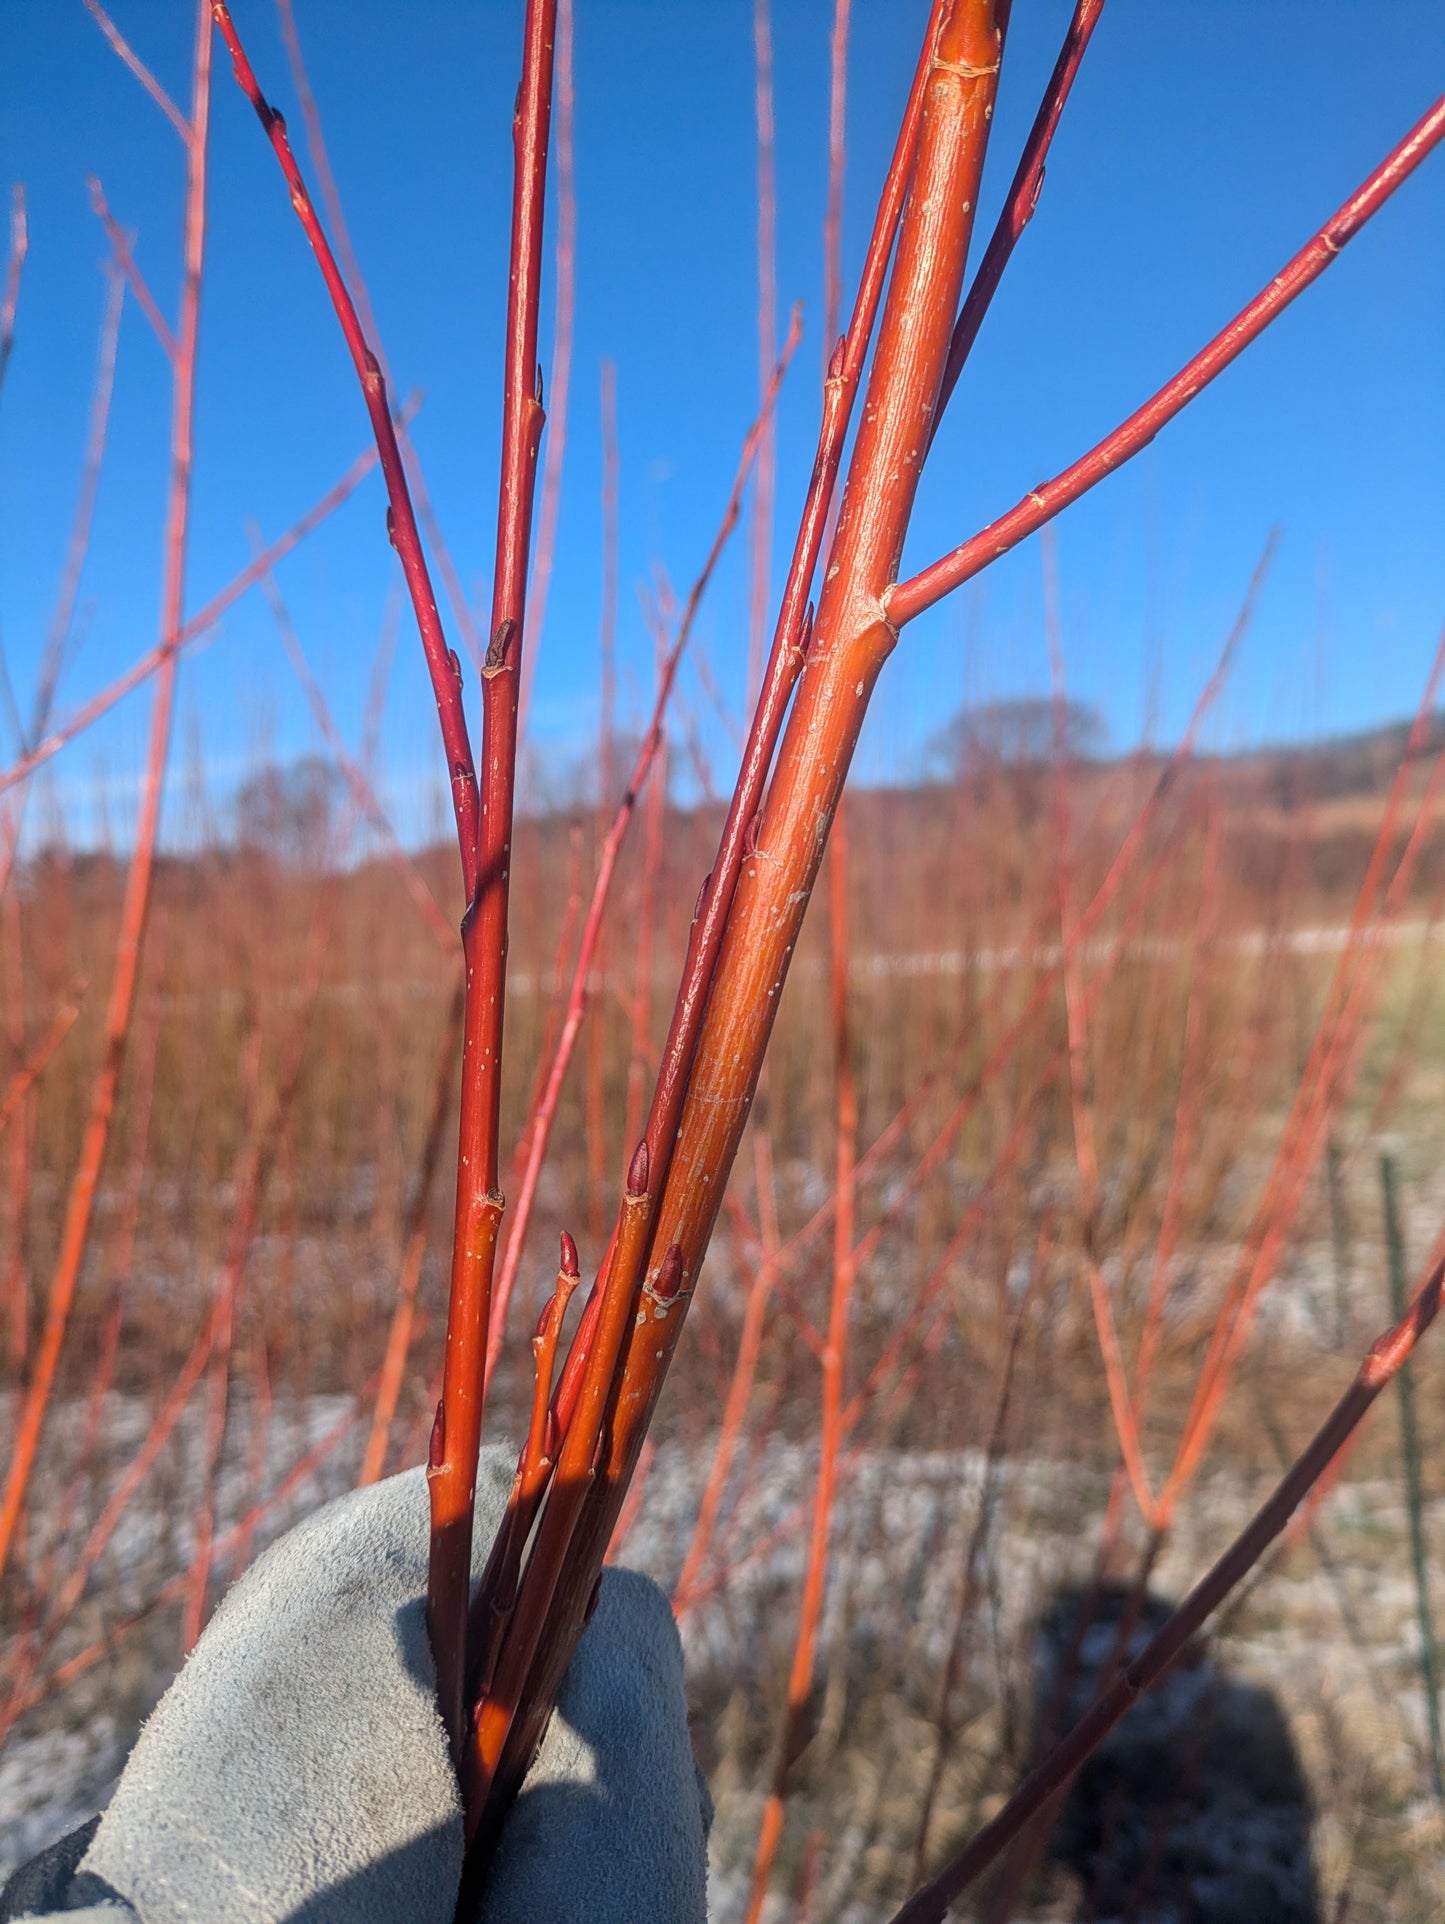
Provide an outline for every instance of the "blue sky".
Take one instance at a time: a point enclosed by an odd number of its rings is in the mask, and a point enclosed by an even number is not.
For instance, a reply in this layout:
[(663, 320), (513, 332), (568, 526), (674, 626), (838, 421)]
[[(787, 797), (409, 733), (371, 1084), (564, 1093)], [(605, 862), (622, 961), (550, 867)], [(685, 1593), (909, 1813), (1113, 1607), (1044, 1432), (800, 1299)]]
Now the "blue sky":
[[(1104, 710), (1115, 746), (1179, 735), (1272, 525), (1282, 528), (1281, 554), (1210, 739), (1220, 745), (1362, 727), (1412, 710), (1445, 612), (1445, 155), (1437, 155), (1266, 338), (1142, 456), (1058, 524), (1071, 690)], [(1057, 139), (1043, 195), (934, 448), (907, 555), (921, 566), (1064, 465), (1170, 374), (1297, 248), (1445, 87), (1445, 14), (1428, 0), (1110, 0)], [(757, 394), (752, 0), (577, 0), (578, 317), (558, 557), (532, 709), (532, 750), (546, 767), (583, 756), (596, 725), (600, 546), (599, 362), (616, 361), (621, 465), (620, 699), (625, 719), (646, 703), (653, 651), (635, 592), (661, 565), (683, 590), (710, 544)], [(485, 600), (493, 533), (512, 104), (521, 11), (512, 1), (297, 0), (298, 20), (346, 209), (400, 388), (426, 390), (414, 436), (452, 549), (475, 600)], [(79, 0), (0, 0), (0, 186), (25, 181), (32, 230), (14, 355), (0, 406), (0, 633), (25, 707), (66, 544), (89, 402), (105, 248), (84, 184), (96, 172), (166, 313), (175, 313), (182, 181), (180, 142), (106, 46)], [(366, 441), (366, 417), (334, 320), (255, 118), (217, 58), (188, 605), (198, 607), (248, 559), (247, 518), (276, 535), (328, 486)], [(127, 303), (107, 461), (62, 714), (155, 641), (169, 375), (137, 309)], [(859, 758), (864, 779), (896, 779), (917, 768), (925, 740), (962, 703), (1041, 689), (1047, 681), (1036, 539), (907, 632), (882, 684)], [(806, 333), (780, 406), (776, 592), (817, 431), (829, 4), (774, 0), (780, 306), (803, 301)], [(262, 599), (250, 597), (184, 668), (174, 766), (202, 762), (217, 807), (257, 758), (305, 753), (317, 741)], [(355, 742), (392, 566), (375, 479), (282, 569), (282, 586), (344, 729)], [(853, 0), (846, 232), (847, 272), (856, 272), (926, 11), (921, 0)], [(124, 833), (149, 705), (138, 695), (57, 763), (51, 798), (78, 837)], [(387, 791), (412, 834), (430, 823), (440, 748), (415, 631), (402, 628), (382, 748)], [(982, 211), (991, 224), (1069, 12), (1060, 0), (1016, 0)], [(746, 678), (746, 542), (735, 541), (697, 631), (734, 717)], [(116, 0), (115, 18), (178, 99), (186, 100), (190, 7)], [(235, 0), (236, 18), (271, 98), (293, 107), (270, 0)], [(733, 773), (728, 731), (694, 676), (681, 689), (725, 787)]]

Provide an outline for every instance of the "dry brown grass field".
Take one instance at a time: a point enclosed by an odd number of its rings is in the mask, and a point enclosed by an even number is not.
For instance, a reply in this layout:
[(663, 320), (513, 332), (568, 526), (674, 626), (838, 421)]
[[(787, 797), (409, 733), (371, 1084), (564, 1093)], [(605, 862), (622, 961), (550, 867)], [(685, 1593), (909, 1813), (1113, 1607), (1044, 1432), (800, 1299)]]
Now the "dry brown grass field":
[[(1071, 835), (1061, 864), (1055, 769), (992, 765), (922, 789), (861, 792), (850, 800), (850, 1010), (858, 1043), (861, 1257), (848, 1344), (848, 1421), (816, 1696), (798, 1758), (773, 1906), (872, 1918), (905, 1890), (930, 1776), (930, 1853), (970, 1833), (1025, 1766), (1038, 1704), (1037, 1626), (1058, 1586), (1089, 1582), (1105, 1534), (1110, 1579), (1131, 1582), (1147, 1552), (1159, 1593), (1178, 1595), (1302, 1443), (1389, 1311), (1377, 1158), (1395, 1148), (1409, 1254), (1418, 1268), (1441, 1217), (1445, 1031), (1436, 947), (1445, 850), (1426, 786), (1439, 740), (1419, 744), (1387, 868), (1411, 852), (1410, 879), (1352, 950), (1345, 936), (1404, 738), (1191, 763), (1167, 782), (1157, 756), (1063, 770)], [(343, 798), (296, 821), (281, 811), (160, 867), (132, 1049), (19, 1557), (6, 1586), (0, 1824), (12, 1860), (102, 1799), (135, 1725), (181, 1656), (183, 1582), (204, 1490), (206, 1385), (227, 1381), (211, 1597), (290, 1517), (359, 1473), (401, 1278), (455, 976), (390, 861), (357, 851)], [(792, 974), (745, 1151), (622, 1552), (679, 1590), (701, 1755), (717, 1799), (712, 1902), (720, 1918), (740, 1906), (789, 1656), (817, 1422), (817, 1329), (826, 1316), (833, 1107), (825, 923), (813, 921)], [(1216, 1645), (1221, 1670), (1276, 1693), (1308, 1784), (1319, 1917), (1427, 1918), (1445, 1896), (1445, 1829), (1430, 1791), (1397, 1415), (1382, 1405), (1331, 1493), (1232, 1607)], [(0, 987), (7, 1018), (5, 1085), (71, 998), (80, 1012), (0, 1140), (6, 1160), (0, 1312), (8, 1406), (25, 1384), (101, 1034), (89, 974), (111, 946), (124, 877), (112, 859), (53, 847), (23, 865), (8, 896)], [(595, 1263), (619, 1166), (634, 1054), (651, 1070), (691, 892), (717, 833), (712, 811), (669, 808), (653, 875), (640, 837), (625, 850), (610, 937), (566, 1084), (519, 1282), (519, 1316), (536, 1313), (562, 1225)], [(1157, 1472), (1167, 1463), (1342, 957), (1369, 982), (1357, 1044), (1336, 1074), (1327, 1126), (1284, 1230), (1217, 1432), (1158, 1549), (1125, 1501), (1087, 1279), (1084, 1238), (1108, 1281), (1123, 1352), (1136, 1355), (1167, 1214), (1167, 1295), (1140, 1443)], [(595, 808), (522, 823), (511, 947), (509, 1141), (516, 1141), (572, 965), (557, 970), (596, 856)], [(1085, 1224), (1073, 1112), (1057, 891), (1088, 903), (1141, 813), (1148, 832), (1080, 953), (1098, 1203)], [(439, 1366), (451, 1197), (444, 1173), (419, 1215), (427, 1246), (387, 1467), (422, 1456)], [(708, 1543), (688, 1558), (755, 1277), (772, 1260), (761, 1352)], [(230, 1285), (235, 1315), (109, 1533), (105, 1511)], [(1438, 1526), (1445, 1365), (1428, 1345), (1415, 1364), (1428, 1518)], [(1074, 1873), (1047, 1854), (1025, 1893), (1038, 1917), (1074, 1915)], [(498, 1382), (496, 1433), (518, 1430), (528, 1390), (512, 1357)], [(658, 916), (650, 969), (634, 966), (645, 888)], [(441, 896), (448, 871), (440, 849), (415, 860)], [(1178, 1132), (1189, 1131), (1187, 1174), (1170, 1176)], [(943, 1664), (965, 1616), (967, 1660)], [(990, 1449), (1005, 1367), (1008, 1410)]]

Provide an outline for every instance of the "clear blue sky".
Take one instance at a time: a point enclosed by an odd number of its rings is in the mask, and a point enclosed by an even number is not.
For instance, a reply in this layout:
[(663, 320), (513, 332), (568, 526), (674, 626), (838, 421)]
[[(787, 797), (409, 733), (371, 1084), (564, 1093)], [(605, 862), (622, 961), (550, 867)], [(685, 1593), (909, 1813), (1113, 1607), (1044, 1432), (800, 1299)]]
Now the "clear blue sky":
[[(1282, 553), (1212, 737), (1219, 744), (1364, 726), (1412, 710), (1445, 612), (1445, 156), (1436, 156), (1277, 327), (1149, 451), (1059, 524), (1071, 687), (1105, 712), (1115, 745), (1179, 734), (1271, 525), (1283, 528)], [(1168, 375), (1314, 230), (1445, 86), (1445, 12), (1432, 0), (1110, 0), (1057, 140), (1044, 193), (933, 453), (908, 553), (921, 566), (1071, 459)], [(617, 362), (621, 456), (621, 706), (640, 714), (652, 665), (635, 589), (660, 564), (684, 587), (709, 544), (757, 395), (752, 0), (577, 0), (578, 319), (559, 551), (532, 715), (535, 747), (558, 763), (584, 751), (595, 721), (600, 567), (598, 367)], [(477, 599), (485, 594), (492, 543), (513, 92), (520, 58), (517, 4), (296, 0), (300, 26), (353, 233), (400, 387), (427, 393), (415, 435), (450, 544)], [(176, 136), (116, 60), (78, 0), (0, 0), (0, 186), (25, 181), (32, 229), (15, 352), (0, 407), (0, 625), (21, 705), (26, 705), (66, 542), (91, 386), (105, 241), (87, 203), (85, 175), (98, 173), (165, 311), (175, 312), (182, 168)], [(246, 518), (277, 534), (326, 487), (367, 440), (357, 385), (268, 147), (217, 57), (189, 606), (205, 601), (247, 558)], [(138, 310), (127, 304), (106, 472), (63, 713), (155, 640), (169, 377)], [(908, 632), (882, 685), (859, 767), (872, 780), (909, 773), (928, 735), (962, 702), (1040, 689), (1046, 682), (1037, 540)], [(804, 302), (806, 335), (780, 409), (777, 588), (817, 429), (828, 24), (827, 0), (775, 0), (780, 300)], [(256, 756), (304, 753), (315, 739), (263, 602), (251, 597), (184, 669), (175, 766), (202, 755), (218, 805)], [(283, 569), (283, 588), (353, 742), (391, 568), (376, 479)], [(922, 0), (854, 0), (845, 251), (855, 273), (926, 11)], [(982, 214), (991, 223), (1068, 15), (1062, 0), (1016, 0)], [(386, 778), (400, 817), (417, 829), (440, 753), (418, 647), (404, 627), (383, 735)], [(57, 764), (56, 796), (83, 837), (97, 780), (122, 834), (149, 705), (140, 695)], [(734, 711), (745, 679), (746, 547), (735, 543), (698, 631)], [(179, 100), (186, 99), (190, 7), (116, 0), (115, 18)], [(235, 0), (236, 17), (272, 99), (294, 107), (270, 0)], [(726, 783), (732, 777), (727, 735), (692, 676), (682, 684)]]

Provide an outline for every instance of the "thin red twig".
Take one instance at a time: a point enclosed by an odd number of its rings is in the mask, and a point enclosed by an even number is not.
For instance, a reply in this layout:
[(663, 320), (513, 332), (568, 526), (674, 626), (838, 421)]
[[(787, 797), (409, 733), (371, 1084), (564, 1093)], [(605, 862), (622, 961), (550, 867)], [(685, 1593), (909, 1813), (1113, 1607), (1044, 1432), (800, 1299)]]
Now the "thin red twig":
[(1076, 0), (1073, 15), (989, 244), (968, 291), (953, 332), (933, 428), (935, 433), (1014, 249), (1035, 210), (1044, 181), (1046, 159), (1076, 75), (1106, 0)]
[(1037, 530), (1143, 448), (1333, 262), (1343, 248), (1445, 137), (1445, 96), (1441, 97), (1332, 217), (1229, 324), (1127, 420), (1057, 476), (1029, 492), (1015, 507), (938, 561), (893, 588), (887, 598), (889, 619), (900, 628)]
[(165, 115), (184, 143), (189, 144), (191, 137), (191, 127), (179, 108), (149, 69), (138, 57), (97, 0), (85, 0), (85, 5), (97, 22), (111, 47)]
[[(106, 289), (82, 471), (63, 571), (42, 652), (27, 739), (33, 743), (48, 725), (89, 546), (96, 498), (105, 454), (124, 295), (124, 281), (113, 264), (107, 264)], [(25, 785), (0, 822), (0, 895), (7, 888), (23, 822), (28, 790)]]
[[(770, 0), (754, 0), (753, 23), (757, 157), (757, 230), (756, 241), (758, 292), (757, 326), (759, 391), (765, 394), (777, 356), (776, 187)], [(750, 587), (747, 659), (747, 708), (750, 713), (756, 704), (761, 682), (769, 590), (776, 461), (776, 430), (769, 420), (760, 443), (755, 477), (750, 536)], [(825, 337), (824, 352), (831, 351), (831, 337)]]
[[(388, 387), (395, 386), (375, 315), (345, 219), (343, 206), (325, 143), (319, 112), (304, 61), (291, 0), (277, 0), (282, 35), (305, 126), (307, 146), (318, 180), (322, 199), (345, 281), (355, 300), (364, 334), (373, 347)], [(405, 421), (398, 421), (397, 433), (417, 514), (436, 559), (456, 625), (477, 668), (481, 667), (481, 651), (472, 614), (430, 498), (414, 442)]]
[(173, 639), (161, 642), (51, 732), (9, 768), (0, 772), (0, 794), (20, 783), (162, 667), (167, 660), (212, 629), (234, 603), (293, 550), (353, 493), (378, 460), (374, 447), (359, 455), (336, 484), (283, 535), (273, 542), (177, 632)]
[(178, 350), (175, 334), (162, 314), (134, 258), (132, 240), (112, 214), (98, 177), (90, 175), (87, 182), (93, 209), (105, 229), (118, 267), (169, 361), (174, 363)]
[(25, 187), (17, 181), (12, 190), (12, 198), (9, 245), (3, 295), (0, 299), (0, 387), (2, 387), (13, 349), (16, 319), (21, 281), (28, 248), (28, 226)]
[(546, 169), (551, 110), (556, 0), (527, 0), (521, 76), (513, 127), (514, 162), (498, 515), (490, 632), (482, 674), (483, 744), (475, 865), (470, 874), (462, 933), (466, 978), (455, 1216), (442, 1393), (428, 1459), (431, 1526), (427, 1620), (437, 1671), (442, 1716), (457, 1755), (462, 1744), (475, 1480), (480, 1444), (494, 1265), (504, 1202), (499, 1186), (499, 1137), (507, 940), (520, 690), (529, 554), (538, 455), (544, 422), (537, 351), (542, 275)]
[(0, 1135), (6, 1129), (28, 1093), (42, 1075), (79, 1015), (81, 998), (87, 985), (83, 980), (72, 987), (72, 999), (61, 1006), (52, 1020), (45, 1034), (25, 1062), (16, 1069), (0, 1102)]
[(322, 227), (292, 151), (283, 117), (268, 104), (239, 38), (226, 0), (212, 0), (212, 13), (232, 60), (235, 78), (254, 109), (281, 167), (294, 209), (316, 257), (362, 389), (389, 497), (388, 531), (404, 571), (424, 649), (446, 752), (466, 896), (470, 901), (477, 878), (477, 784), (463, 708), (460, 663), (447, 644), (437, 608), (380, 365), (363, 332), (354, 303)]
[(547, 385), (548, 431), (543, 464), (527, 615), (518, 726), (523, 729), (544, 626), (555, 553), (565, 453), (575, 310), (576, 204), (573, 128), (575, 101), (573, 54), (573, 0), (558, 0), (555, 75), (555, 126), (557, 227), (554, 249), (554, 309), (552, 347)]

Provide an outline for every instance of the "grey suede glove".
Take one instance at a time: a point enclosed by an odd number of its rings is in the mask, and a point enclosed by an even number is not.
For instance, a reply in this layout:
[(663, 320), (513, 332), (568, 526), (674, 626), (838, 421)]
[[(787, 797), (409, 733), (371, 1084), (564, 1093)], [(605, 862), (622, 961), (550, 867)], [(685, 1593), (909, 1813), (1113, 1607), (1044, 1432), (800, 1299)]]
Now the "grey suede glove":
[[(253, 1919), (315, 1924), (453, 1924), (463, 1853), (460, 1800), (438, 1711), (424, 1615), (428, 1496), (419, 1469), (332, 1502), (274, 1544), (234, 1587), (142, 1732), (104, 1815), (47, 1866), (24, 1867), (7, 1890), (0, 1917), (84, 1915), (109, 1924), (252, 1924)], [(644, 1577), (622, 1570), (606, 1573), (597, 1610), (576, 1652), (541, 1749), (504, 1829), (479, 1916), (482, 1924), (706, 1924), (706, 1797), (695, 1772), (687, 1732), (680, 1644), (666, 1597)], [(479, 1478), (473, 1576), (479, 1575), (507, 1497), (515, 1459), (500, 1447), (484, 1452)]]

